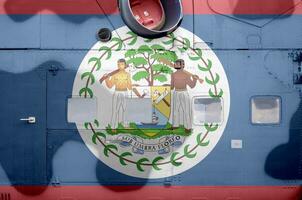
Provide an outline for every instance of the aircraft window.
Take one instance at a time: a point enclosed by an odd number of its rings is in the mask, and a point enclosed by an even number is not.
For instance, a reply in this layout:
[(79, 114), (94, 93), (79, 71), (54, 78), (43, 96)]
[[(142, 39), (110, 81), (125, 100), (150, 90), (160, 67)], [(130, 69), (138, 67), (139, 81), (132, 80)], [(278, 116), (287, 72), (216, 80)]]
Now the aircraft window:
[(94, 98), (90, 98), (72, 97), (74, 98), (70, 98), (67, 100), (68, 104), (68, 110), (67, 119), (69, 123), (83, 123), (95, 120), (97, 117), (97, 100)]
[(222, 99), (217, 99), (202, 97), (198, 97), (193, 99), (193, 116), (194, 124), (198, 125), (202, 125), (205, 123), (221, 123), (223, 119), (223, 112)]
[(281, 119), (281, 99), (280, 97), (272, 96), (256, 96), (258, 97), (253, 97), (251, 101), (251, 119), (253, 124), (279, 124)]

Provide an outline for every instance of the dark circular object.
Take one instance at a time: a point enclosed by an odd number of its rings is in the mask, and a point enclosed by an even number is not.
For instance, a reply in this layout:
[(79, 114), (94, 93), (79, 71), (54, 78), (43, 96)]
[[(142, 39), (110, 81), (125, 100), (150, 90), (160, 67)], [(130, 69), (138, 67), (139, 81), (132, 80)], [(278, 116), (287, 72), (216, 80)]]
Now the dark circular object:
[(110, 29), (106, 28), (103, 28), (99, 30), (98, 33), (98, 37), (101, 42), (106, 42), (110, 41), (112, 37), (112, 33)]
[[(154, 30), (146, 28), (146, 27), (139, 23), (133, 14), (131, 7), (131, 1), (133, 0), (119, 0), (119, 7), (121, 15), (126, 25), (134, 32), (140, 36), (152, 39), (162, 37), (172, 32), (179, 27), (183, 18), (183, 11), (182, 4), (181, 0), (160, 0), (161, 3), (165, 13), (165, 22), (163, 26), (160, 30)], [(145, 0), (140, 0), (143, 1)]]

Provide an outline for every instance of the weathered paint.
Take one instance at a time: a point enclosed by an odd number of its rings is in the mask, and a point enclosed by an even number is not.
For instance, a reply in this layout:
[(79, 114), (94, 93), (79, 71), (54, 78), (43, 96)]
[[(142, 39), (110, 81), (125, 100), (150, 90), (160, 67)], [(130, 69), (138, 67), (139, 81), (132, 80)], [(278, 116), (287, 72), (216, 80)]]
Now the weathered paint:
[[(0, 31), (1, 88), (2, 94), (1, 101), (1, 136), (6, 139), (0, 142), (1, 166), (0, 181), (2, 185), (67, 185), (59, 188), (51, 187), (44, 188), (24, 187), (1, 187), (1, 192), (10, 192), (13, 199), (40, 198), (68, 198), (83, 199), (93, 194), (92, 198), (102, 194), (106, 198), (122, 198), (127, 194), (129, 198), (135, 195), (140, 198), (157, 194), (154, 198), (174, 199), (187, 197), (201, 199), (271, 199), (299, 199), (301, 195), (301, 137), (301, 102), (297, 88), (292, 84), (293, 62), (289, 55), (293, 49), (302, 48), (301, 5), (300, 1), (284, 1), (287, 8), (294, 4), (282, 17), (278, 17), (283, 11), (271, 9), (265, 12), (255, 7), (252, 13), (242, 13), (246, 4), (241, 4), (241, 11), (236, 13), (229, 7), (222, 3), (212, 11), (205, 1), (185, 1), (186, 15), (182, 27), (188, 29), (209, 44), (221, 61), (229, 81), (232, 101), (229, 121), (222, 138), (209, 156), (193, 168), (179, 175), (168, 178), (151, 180), (129, 177), (113, 170), (105, 165), (92, 155), (82, 141), (74, 124), (68, 124), (66, 120), (66, 99), (72, 95), (72, 85), (79, 65), (89, 49), (97, 42), (96, 34), (99, 28), (106, 27), (114, 30), (124, 25), (115, 8), (109, 6), (105, 9), (108, 16), (104, 16), (94, 1), (83, 6), (84, 2), (69, 4), (60, 8), (57, 4), (46, 1), (34, 8), (29, 4), (11, 10), (7, 9), (7, 5), (14, 6), (21, 1), (1, 1), (1, 10), (0, 23), (4, 28)], [(276, 95), (282, 97), (282, 117), (281, 124), (277, 126), (255, 126), (250, 123), (250, 98), (255, 95)], [(35, 115), (38, 121), (33, 127), (19, 122), (19, 118)], [(232, 139), (242, 139), (244, 148), (240, 150), (231, 149), (230, 144)], [(91, 185), (87, 187), (78, 187), (69, 185)], [(34, 195), (47, 189), (40, 197)], [(172, 185), (171, 190), (163, 185)], [(26, 197), (22, 194), (31, 195)]]

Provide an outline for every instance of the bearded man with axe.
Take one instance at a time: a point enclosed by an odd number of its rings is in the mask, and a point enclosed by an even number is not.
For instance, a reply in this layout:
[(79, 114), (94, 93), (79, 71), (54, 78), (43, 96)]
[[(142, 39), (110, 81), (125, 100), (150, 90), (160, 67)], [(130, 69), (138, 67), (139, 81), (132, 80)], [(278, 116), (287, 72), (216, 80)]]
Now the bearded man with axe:
[[(197, 75), (194, 75), (184, 70), (185, 66), (185, 61), (181, 59), (180, 59), (175, 62), (174, 68), (177, 70), (173, 73), (171, 77), (171, 88), (172, 92), (174, 89), (173, 98), (173, 102), (172, 119), (173, 129), (177, 129), (180, 125), (184, 125), (186, 133), (190, 133), (192, 129), (192, 115), (191, 100), (189, 94), (187, 90), (187, 85), (191, 88), (195, 87), (198, 80), (202, 84), (204, 80), (200, 79)], [(183, 119), (183, 123), (181, 124), (180, 120), (180, 116), (184, 116)]]

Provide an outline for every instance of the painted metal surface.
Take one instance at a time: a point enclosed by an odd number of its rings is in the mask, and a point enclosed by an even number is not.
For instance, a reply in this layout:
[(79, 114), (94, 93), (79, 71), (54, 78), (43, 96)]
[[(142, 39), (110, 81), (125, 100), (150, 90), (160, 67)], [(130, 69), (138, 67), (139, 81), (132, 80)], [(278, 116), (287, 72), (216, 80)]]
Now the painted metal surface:
[[(0, 187), (0, 191), (10, 193), (12, 199), (31, 199), (43, 197), (51, 199), (70, 198), (78, 199), (87, 198), (88, 193), (77, 194), (78, 189), (75, 185), (90, 185), (81, 189), (93, 192), (99, 191), (108, 199), (121, 199), (123, 195), (139, 195), (140, 199), (148, 196), (155, 199), (177, 199), (189, 195), (191, 199), (250, 199), (299, 199), (301, 195), (301, 136), (301, 98), (299, 94), (300, 85), (294, 85), (292, 80), (295, 64), (289, 54), (294, 50), (301, 48), (302, 39), (301, 14), (302, 6), (301, 1), (289, 1), (276, 11), (272, 10), (266, 13), (246, 13), (255, 18), (249, 18), (229, 8), (238, 1), (227, 1), (213, 8), (213, 1), (185, 1), (185, 14), (182, 26), (203, 39), (214, 51), (224, 66), (230, 86), (231, 106), (227, 127), (221, 139), (211, 154), (200, 163), (188, 171), (173, 177), (152, 180), (130, 177), (114, 170), (104, 164), (91, 154), (81, 138), (75, 125), (67, 122), (67, 98), (71, 97), (73, 83), (79, 65), (86, 54), (97, 41), (96, 33), (101, 28), (106, 27), (115, 30), (124, 24), (116, 9), (103, 3), (103, 10), (93, 1), (61, 5), (78, 7), (78, 9), (60, 9), (59, 2), (40, 4), (36, 7), (28, 6), (22, 12), (12, 8), (22, 1), (4, 0), (0, 4), (1, 10), (0, 23), (2, 27), (0, 33), (0, 75), (1, 91), (0, 120), (1, 128), (0, 157), (1, 161), (0, 182), (2, 186), (17, 185), (64, 185), (60, 188), (53, 187), (45, 188), (14, 188)], [(253, 126), (250, 120), (250, 101), (252, 96), (273, 95), (281, 97), (282, 103), (281, 124), (273, 126)], [(243, 149), (231, 149), (231, 141), (237, 139), (243, 142)], [(30, 125), (19, 120), (34, 115), (38, 123)], [(157, 190), (163, 192), (158, 197), (151, 196)], [(254, 191), (262, 191), (256, 193), (260, 196), (247, 196)], [(203, 44), (195, 43), (195, 48), (204, 48)], [(190, 42), (196, 41), (192, 33)], [(218, 186), (213, 189), (206, 188), (209, 186)], [(173, 185), (170, 189), (163, 185)], [(85, 3), (85, 9), (81, 9)]]

